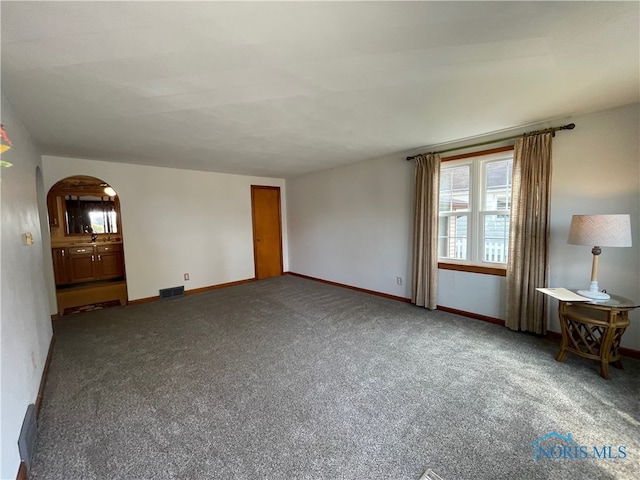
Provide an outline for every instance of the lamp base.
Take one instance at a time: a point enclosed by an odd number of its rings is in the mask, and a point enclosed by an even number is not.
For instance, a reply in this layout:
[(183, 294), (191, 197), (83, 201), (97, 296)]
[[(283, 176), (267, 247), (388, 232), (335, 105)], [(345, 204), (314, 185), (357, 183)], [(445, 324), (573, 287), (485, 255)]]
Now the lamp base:
[(598, 301), (608, 300), (612, 297), (606, 293), (598, 291), (597, 282), (595, 282), (595, 287), (593, 281), (589, 289), (590, 290), (578, 290), (578, 294), (585, 297)]

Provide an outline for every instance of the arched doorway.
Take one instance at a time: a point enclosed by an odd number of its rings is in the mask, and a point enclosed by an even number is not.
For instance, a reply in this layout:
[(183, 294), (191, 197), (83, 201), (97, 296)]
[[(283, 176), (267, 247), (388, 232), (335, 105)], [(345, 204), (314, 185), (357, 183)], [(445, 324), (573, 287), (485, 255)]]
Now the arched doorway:
[(102, 179), (86, 176), (72, 176), (61, 180), (51, 187), (47, 195), (47, 205), (58, 310), (58, 314), (62, 315), (127, 303), (127, 293), (122, 230), (119, 199), (116, 191)]
[(38, 209), (41, 235), (41, 244), (43, 256), (43, 269), (48, 292), (50, 313), (53, 314), (57, 313), (57, 302), (55, 294), (53, 270), (52, 261), (50, 253), (50, 232), (48, 222), (48, 215), (45, 189), (43, 175), (40, 167), (36, 166), (36, 188)]

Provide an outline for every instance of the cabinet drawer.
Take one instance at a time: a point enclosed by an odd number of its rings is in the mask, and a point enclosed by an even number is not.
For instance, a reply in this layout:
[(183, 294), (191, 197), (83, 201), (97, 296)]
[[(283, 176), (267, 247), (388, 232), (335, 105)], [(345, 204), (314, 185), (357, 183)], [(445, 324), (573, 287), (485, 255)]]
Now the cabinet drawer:
[(113, 244), (111, 245), (98, 245), (97, 248), (98, 253), (104, 253), (117, 252), (122, 251), (122, 245), (117, 244)]
[(89, 246), (85, 247), (70, 247), (68, 250), (70, 255), (94, 254), (93, 253), (93, 248), (92, 246)]

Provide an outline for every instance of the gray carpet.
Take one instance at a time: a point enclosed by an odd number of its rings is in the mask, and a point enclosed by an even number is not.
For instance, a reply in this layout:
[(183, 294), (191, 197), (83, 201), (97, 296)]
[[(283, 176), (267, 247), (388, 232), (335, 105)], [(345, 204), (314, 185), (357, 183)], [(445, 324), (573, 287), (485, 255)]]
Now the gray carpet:
[[(640, 468), (640, 361), (624, 359), (625, 370), (612, 369), (610, 381), (600, 378), (597, 362), (569, 355), (564, 364), (553, 360), (559, 344), (478, 321), (295, 277), (285, 276), (184, 297), (96, 311), (60, 319), (55, 328), (56, 339), (40, 420), (32, 479), (417, 479), (429, 467), (446, 480), (467, 479), (635, 478)], [(571, 436), (581, 446), (626, 446), (627, 457), (620, 459), (533, 459), (533, 441), (552, 431)]]

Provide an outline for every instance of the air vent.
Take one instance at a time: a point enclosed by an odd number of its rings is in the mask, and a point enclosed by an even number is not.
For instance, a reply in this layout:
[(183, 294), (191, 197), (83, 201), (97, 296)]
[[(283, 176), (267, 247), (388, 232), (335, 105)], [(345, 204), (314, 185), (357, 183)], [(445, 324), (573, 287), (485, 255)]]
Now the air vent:
[(18, 440), (19, 453), (21, 460), (26, 464), (28, 471), (31, 467), (31, 462), (34, 452), (37, 426), (36, 419), (35, 408), (34, 404), (30, 404), (27, 409)]
[(159, 292), (160, 298), (163, 299), (178, 296), (183, 296), (184, 294), (184, 286), (180, 286), (178, 287), (173, 287), (165, 289), (160, 289)]

